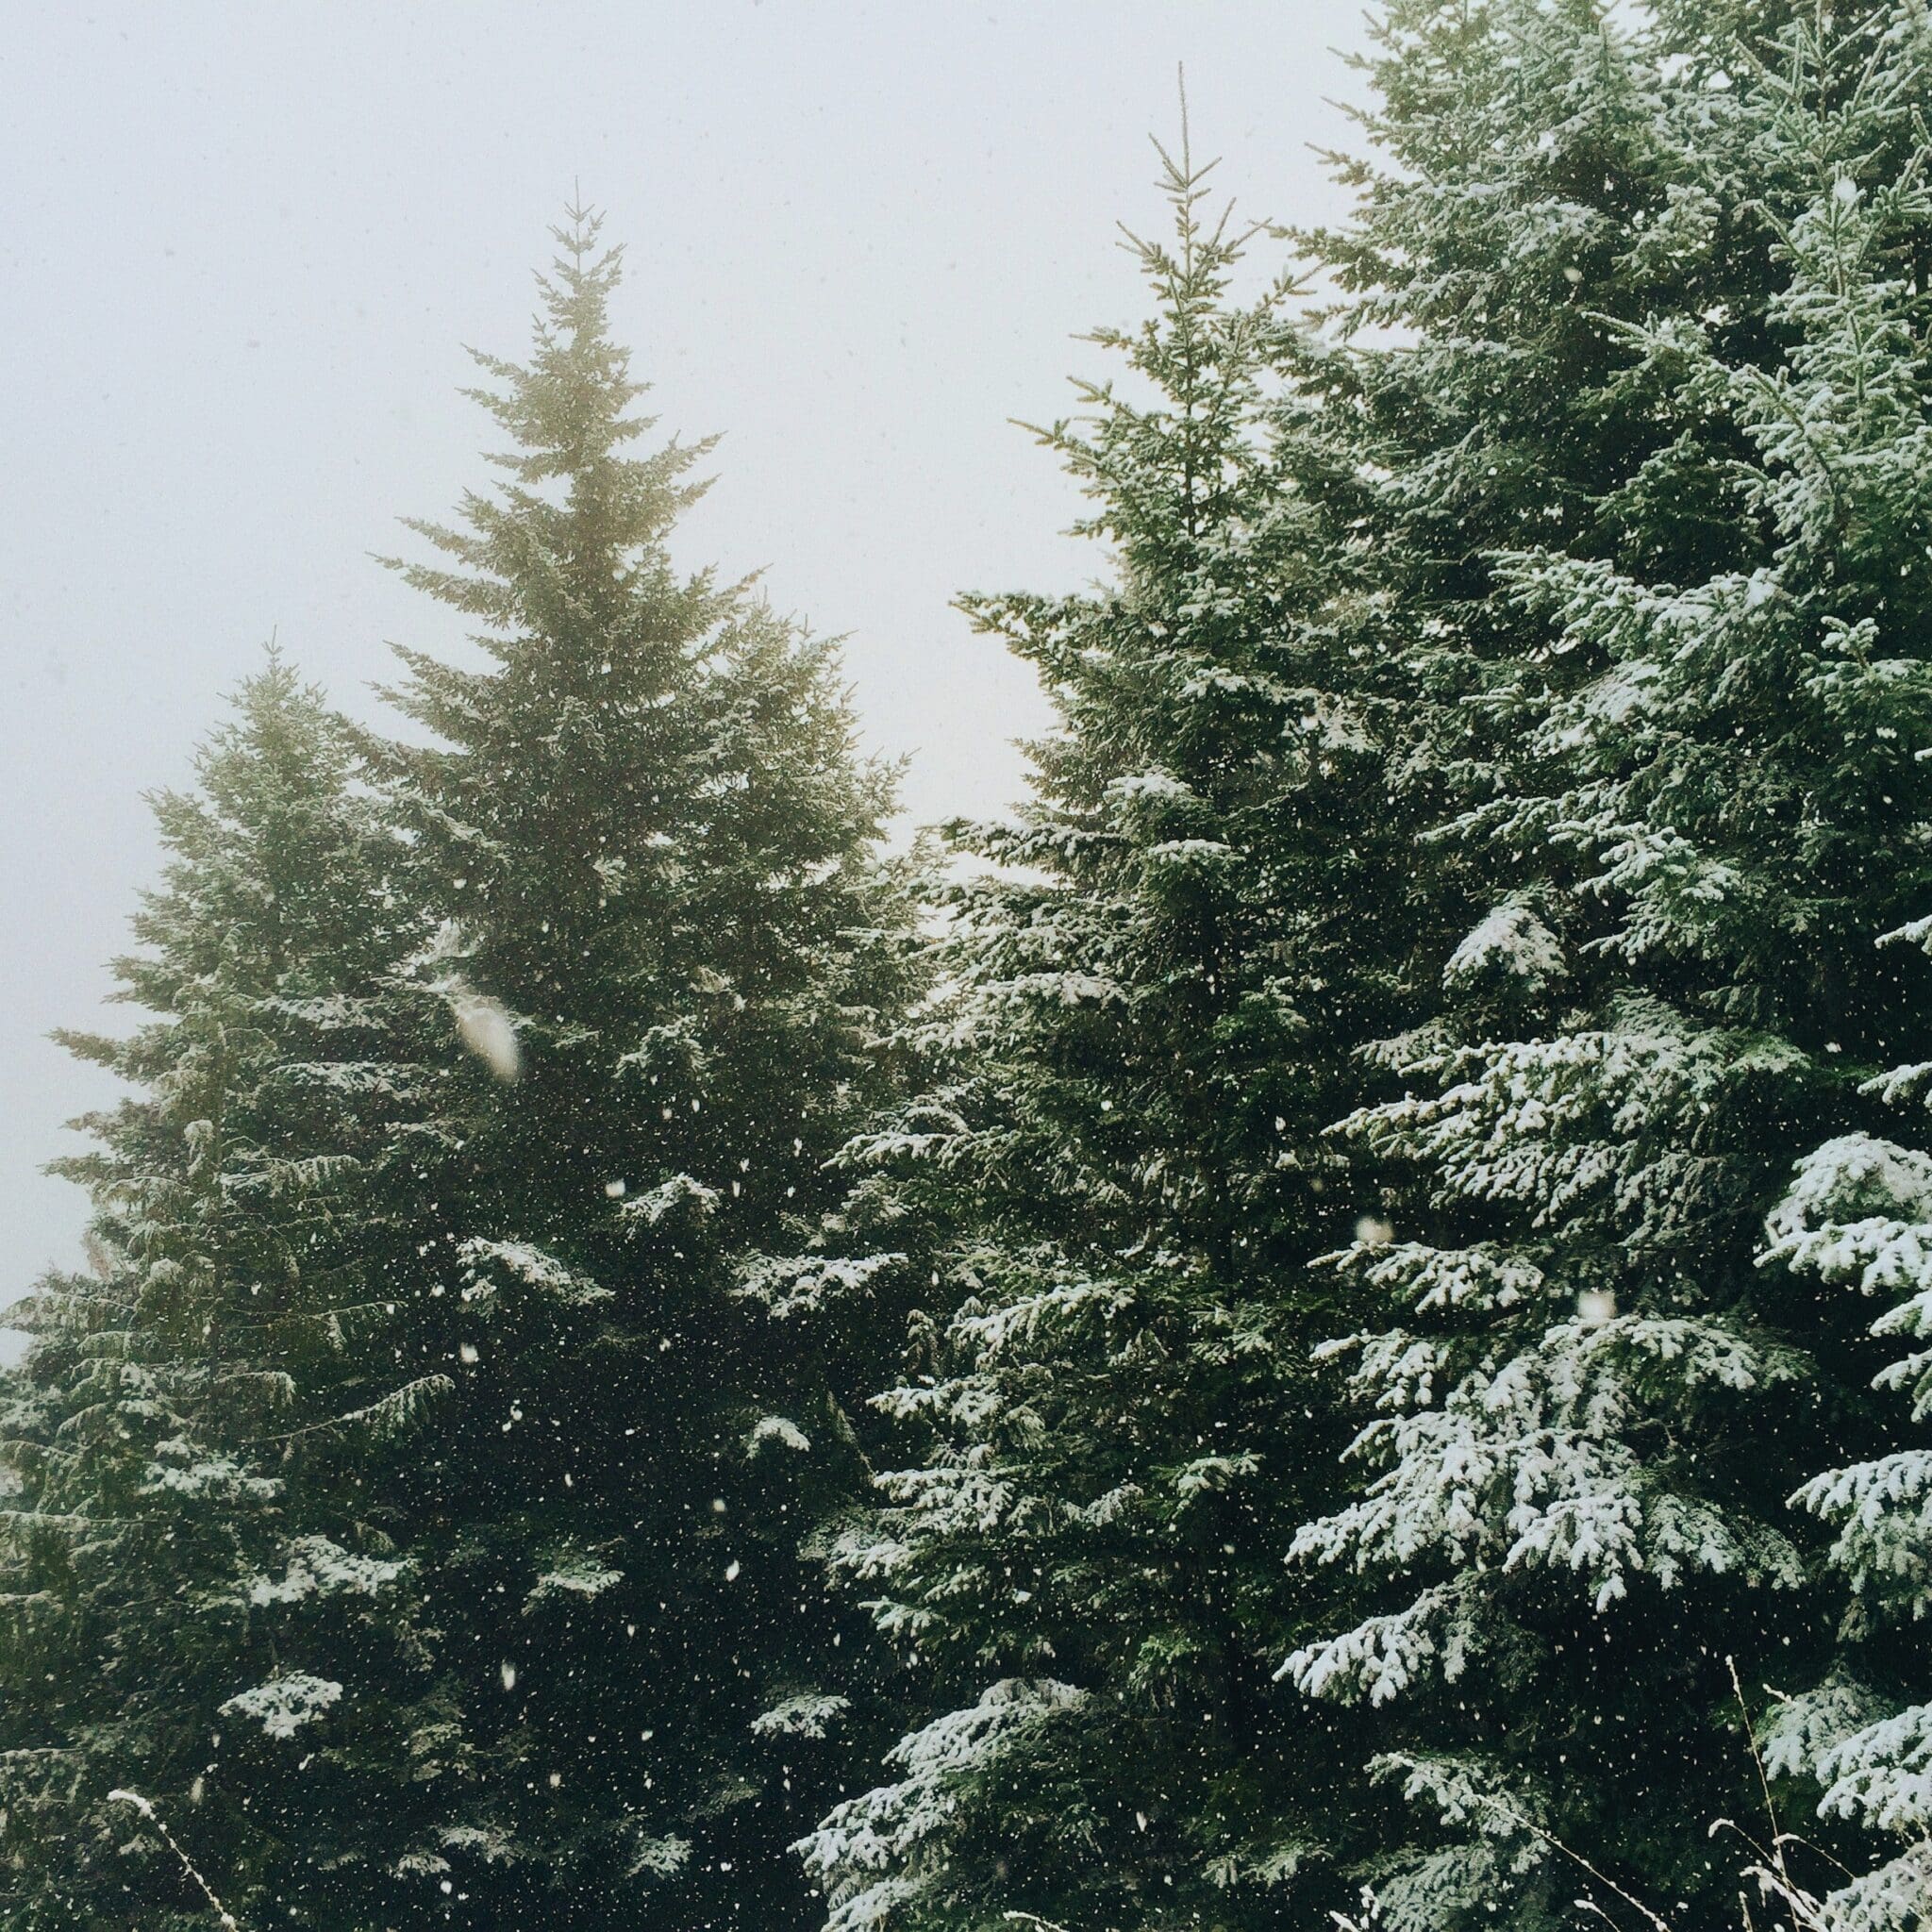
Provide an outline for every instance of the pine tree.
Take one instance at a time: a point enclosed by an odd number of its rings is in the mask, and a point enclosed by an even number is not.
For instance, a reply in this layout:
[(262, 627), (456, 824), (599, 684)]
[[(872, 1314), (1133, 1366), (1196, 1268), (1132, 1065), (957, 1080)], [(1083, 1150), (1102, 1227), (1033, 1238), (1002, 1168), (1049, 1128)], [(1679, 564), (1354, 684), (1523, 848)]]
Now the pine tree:
[(1206, 187), (1184, 154), (1165, 174), (1174, 242), (1132, 243), (1158, 306), (1143, 326), (1096, 335), (1126, 375), (1080, 391), (1086, 413), (1042, 433), (1093, 503), (1081, 530), (1111, 546), (1114, 582), (1089, 595), (974, 597), (965, 608), (1040, 670), (1059, 724), (1036, 746), (1034, 796), (1013, 822), (952, 828), (971, 875), (953, 896), (940, 1002), (927, 1030), (941, 1079), (849, 1150), (848, 1162), (937, 1261), (908, 1380), (879, 1400), (913, 1455), (880, 1479), (881, 1507), (844, 1526), (830, 1550), (913, 1674), (927, 1719), (890, 1754), (891, 1781), (837, 1807), (802, 1848), (833, 1892), (833, 1927), (983, 1927), (1026, 1912), (1065, 1926), (1286, 1924), (1313, 1910), (1306, 1872), (1333, 1852), (1336, 1723), (1270, 1682), (1307, 1596), (1282, 1587), (1292, 1525), (1324, 1494), (1339, 1439), (1331, 1407), (1313, 1408), (1307, 1350), (1338, 1319), (1307, 1258), (1345, 1239), (1356, 1210), (1324, 1127), (1361, 1091), (1347, 1049), (1387, 1024), (1402, 980), (1406, 919), (1385, 890), (1399, 831), (1384, 792), (1369, 554), (1346, 534), (1363, 486), (1317, 430), (1319, 348), (1291, 317), (1286, 278), (1245, 304), (1229, 294), (1249, 235), (1205, 212)]
[(824, 1165), (890, 1079), (875, 1045), (908, 981), (905, 880), (877, 852), (891, 774), (859, 760), (833, 653), (733, 585), (676, 573), (666, 545), (706, 445), (634, 448), (650, 426), (608, 321), (620, 257), (599, 251), (595, 218), (573, 209), (525, 365), (482, 356), (482, 401), (508, 441), (495, 491), (465, 496), (457, 525), (414, 525), (445, 561), (400, 565), (409, 581), (478, 621), (479, 669), (407, 650), (397, 702), (431, 741), (390, 749), (390, 791), (439, 940), (415, 964), (416, 997), (443, 1003), (457, 1021), (420, 1142), (441, 1232), (408, 1307), (409, 1364), (452, 1385), (419, 1448), (388, 1474), (437, 1633), (438, 1664), (467, 1701), (458, 1731), (423, 1739), (425, 1753), (460, 1756), (462, 1794), (408, 1856), (424, 1908), (444, 1924), (696, 1926), (803, 1924), (809, 1894), (785, 1847), (823, 1803), (845, 1695), (830, 1675), (842, 1634), (796, 1556), (804, 1527), (858, 1482), (859, 1459), (836, 1381), (878, 1356), (866, 1284), (811, 1320), (807, 1238), (837, 1196)]
[[(1508, 721), (1522, 749), (1483, 768), (1455, 725), (1436, 724), (1429, 746), (1461, 798), (1446, 840), (1506, 891), (1445, 962), (1448, 1010), (1387, 1048), (1416, 1092), (1357, 1115), (1356, 1134), (1421, 1176), (1416, 1239), (1357, 1246), (1353, 1276), (1397, 1306), (1393, 1324), (1353, 1338), (1362, 1492), (1298, 1538), (1299, 1554), (1374, 1579), (1378, 1613), (1292, 1657), (1294, 1678), (1314, 1694), (1391, 1704), (1402, 1716), (1386, 1766), (1418, 1806), (1417, 1823), (1370, 1872), (1393, 1926), (1565, 1923), (1578, 1881), (1552, 1840), (1582, 1851), (1617, 1884), (1703, 1923), (1731, 1922), (1736, 1874), (1698, 1825), (1740, 1811), (1751, 1790), (1724, 1657), (1735, 1651), (1748, 1682), (1804, 1675), (1828, 1622), (1809, 1538), (1786, 1503), (1800, 1477), (1874, 1437), (1852, 1323), (1757, 1259), (1757, 1228), (1819, 1123), (1856, 1124), (1865, 1077), (1920, 1044), (1923, 987), (1873, 944), (1922, 898), (1924, 541), (1923, 8), (1877, 4), (1788, 21), (1785, 9), (1665, 9), (1630, 42), (1597, 36), (1633, 75), (1659, 165), (1653, 236), (1678, 211), (1677, 261), (1643, 313), (1599, 313), (1616, 360), (1607, 388), (1655, 413), (1613, 469), (1575, 476), (1594, 541), (1489, 537), (1485, 598), (1517, 632), (1507, 670), (1468, 677), (1464, 715)], [(1536, 357), (1519, 321), (1495, 332), (1497, 359)], [(1536, 107), (1524, 107), (1513, 151), (1525, 167)], [(1408, 488), (1432, 487), (1424, 451)]]
[[(152, 1016), (125, 1038), (62, 1035), (70, 1049), (130, 1084), (130, 1097), (83, 1122), (95, 1149), (55, 1165), (92, 1196), (91, 1269), (46, 1278), (10, 1317), (36, 1339), (8, 1392), (6, 1459), (14, 1475), (0, 1565), (0, 1830), (10, 1926), (205, 1925), (205, 1901), (154, 1825), (156, 1816), (220, 1879), (230, 1909), (326, 1907), (329, 1924), (362, 1924), (359, 1902), (380, 1892), (382, 1819), (408, 1800), (411, 1771), (395, 1742), (427, 1695), (409, 1573), (361, 1485), (366, 1450), (400, 1399), (387, 1328), (399, 1221), (377, 1211), (390, 1121), (411, 1079), (375, 1016), (378, 985), (411, 941), (408, 914), (391, 888), (396, 853), (361, 785), (357, 736), (273, 654), (199, 755), (196, 790), (155, 799), (168, 869), (134, 923), (142, 950), (118, 962), (119, 997)], [(299, 1786), (251, 1743), (262, 1728), (305, 1758)]]

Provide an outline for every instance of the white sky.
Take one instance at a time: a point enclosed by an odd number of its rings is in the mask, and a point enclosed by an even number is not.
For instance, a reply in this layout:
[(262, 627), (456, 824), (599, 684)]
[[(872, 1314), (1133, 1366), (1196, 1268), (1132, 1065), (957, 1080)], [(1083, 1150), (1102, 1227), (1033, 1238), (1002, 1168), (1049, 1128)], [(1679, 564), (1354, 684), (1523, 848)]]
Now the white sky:
[(1357, 0), (558, 0), (558, 4), (103, 5), (15, 3), (0, 48), (0, 897), (1, 1305), (75, 1247), (82, 1198), (37, 1169), (75, 1141), (59, 1124), (110, 1091), (44, 1040), (52, 1025), (122, 1024), (97, 1006), (156, 853), (142, 791), (185, 780), (192, 747), (270, 633), (348, 709), (373, 719), (389, 639), (446, 645), (452, 624), (369, 560), (407, 541), (398, 514), (441, 515), (482, 473), (486, 423), (455, 391), (472, 377), (461, 343), (520, 357), (550, 225), (578, 181), (629, 257), (616, 320), (667, 433), (723, 433), (713, 491), (683, 525), (681, 560), (762, 571), (774, 602), (849, 639), (845, 659), (871, 741), (913, 758), (905, 797), (916, 820), (999, 808), (1022, 781), (1013, 740), (1043, 716), (1029, 676), (949, 608), (960, 590), (1073, 587), (1096, 562), (1060, 536), (1075, 502), (1050, 458), (1007, 419), (1044, 420), (1071, 406), (1066, 376), (1106, 369), (1077, 332), (1142, 314), (1142, 296), (1113, 226), (1161, 224), (1147, 134), (1176, 131), (1175, 62), (1186, 63), (1196, 154), (1224, 157), (1217, 179), (1249, 214), (1308, 222), (1342, 207), (1311, 146), (1353, 145), (1353, 131), (1324, 97), (1360, 97), (1335, 50), (1363, 42)]

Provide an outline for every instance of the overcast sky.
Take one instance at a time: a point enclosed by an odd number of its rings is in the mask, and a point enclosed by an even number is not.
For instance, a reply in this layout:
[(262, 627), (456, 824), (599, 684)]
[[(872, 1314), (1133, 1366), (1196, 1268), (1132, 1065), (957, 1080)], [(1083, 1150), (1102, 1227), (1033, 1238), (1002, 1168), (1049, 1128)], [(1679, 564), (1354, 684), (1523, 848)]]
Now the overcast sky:
[(845, 659), (870, 741), (912, 759), (905, 798), (915, 819), (999, 808), (1022, 783), (1014, 740), (1042, 717), (1030, 677), (949, 608), (962, 589), (1071, 588), (1096, 566), (1062, 536), (1075, 499), (1011, 417), (1042, 420), (1068, 407), (1067, 376), (1101, 367), (1080, 330), (1140, 316), (1142, 297), (1113, 227), (1161, 223), (1147, 134), (1176, 131), (1175, 63), (1186, 62), (1196, 154), (1224, 157), (1217, 178), (1249, 214), (1305, 222), (1342, 205), (1310, 146), (1347, 144), (1352, 130), (1324, 98), (1358, 94), (1337, 52), (1363, 39), (1355, 0), (630, 0), (626, 3), (16, 5), (0, 48), (0, 165), (9, 192), (0, 243), (0, 899), (1, 1302), (76, 1248), (81, 1196), (37, 1170), (73, 1141), (59, 1124), (110, 1090), (45, 1041), (50, 1026), (125, 1024), (98, 1008), (136, 892), (157, 865), (143, 791), (184, 781), (193, 743), (271, 633), (349, 710), (375, 719), (389, 640), (446, 644), (451, 624), (370, 561), (398, 544), (397, 515), (441, 513), (482, 474), (463, 343), (520, 356), (549, 226), (577, 182), (629, 254), (616, 318), (665, 431), (722, 435), (712, 492), (681, 528), (680, 559), (762, 573), (773, 601), (849, 640)]

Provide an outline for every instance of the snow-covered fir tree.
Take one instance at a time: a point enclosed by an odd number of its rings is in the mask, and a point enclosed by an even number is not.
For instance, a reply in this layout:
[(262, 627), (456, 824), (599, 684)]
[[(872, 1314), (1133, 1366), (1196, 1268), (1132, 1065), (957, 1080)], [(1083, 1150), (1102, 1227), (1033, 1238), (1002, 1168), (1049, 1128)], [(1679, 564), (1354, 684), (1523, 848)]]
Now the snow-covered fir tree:
[(808, 1918), (809, 1891), (786, 1846), (822, 1807), (844, 1696), (830, 1677), (841, 1634), (795, 1555), (801, 1531), (858, 1480), (859, 1459), (832, 1372), (875, 1378), (886, 1344), (860, 1284), (839, 1319), (812, 1320), (798, 1243), (837, 1195), (824, 1163), (888, 1090), (876, 1044), (909, 977), (904, 880), (877, 849), (891, 774), (859, 759), (834, 653), (734, 585), (677, 574), (666, 544), (704, 446), (654, 446), (608, 311), (621, 265), (589, 215), (572, 211), (525, 365), (485, 357), (483, 401), (504, 441), (497, 489), (466, 496), (456, 526), (415, 525), (441, 559), (400, 565), (409, 581), (477, 620), (481, 663), (460, 666), (408, 649), (397, 701), (429, 741), (390, 748), (390, 791), (438, 938), (415, 964), (417, 996), (443, 1001), (456, 1025), (422, 1143), (441, 1231), (408, 1309), (408, 1363), (450, 1390), (386, 1488), (430, 1607), (439, 1664), (466, 1700), (463, 1723), (418, 1741), (427, 1758), (460, 1763), (462, 1797), (408, 1855), (425, 1917), (467, 1925), (781, 1927)]
[[(409, 1574), (363, 1475), (420, 1396), (399, 1371), (390, 1329), (406, 1223), (381, 1208), (391, 1123), (412, 1080), (377, 1015), (381, 980), (412, 943), (411, 916), (391, 889), (397, 852), (358, 780), (358, 739), (282, 658), (271, 658), (199, 755), (196, 789), (156, 798), (167, 871), (134, 923), (142, 950), (118, 962), (119, 996), (149, 1016), (127, 1036), (65, 1035), (68, 1046), (129, 1083), (129, 1097), (82, 1122), (95, 1147), (55, 1165), (92, 1199), (90, 1269), (48, 1277), (8, 1317), (35, 1338), (8, 1388), (4, 1455), (15, 1483), (0, 1524), (0, 1913), (12, 1927), (203, 1925), (206, 1903), (155, 1827), (155, 1817), (220, 1877), (230, 1908), (341, 1925), (372, 1924), (418, 1782), (403, 1741), (434, 1702)], [(152, 1813), (112, 1795), (135, 1790)]]
[[(1924, 1621), (1932, 1611), (1932, 1357), (1923, 1344), (1932, 1332), (1932, 1157), (1919, 1133), (1908, 1145), (1861, 1127), (1828, 1141), (1803, 1161), (1791, 1190), (1771, 1216), (1765, 1263), (1814, 1275), (1840, 1293), (1855, 1292), (1881, 1304), (1869, 1327), (1891, 1356), (1873, 1380), (1898, 1403), (1909, 1425), (1887, 1436), (1869, 1457), (1814, 1474), (1796, 1498), (1837, 1532), (1828, 1556), (1849, 1586), (1840, 1653), (1812, 1685), (1774, 1701), (1764, 1722), (1764, 1757), (1772, 1774), (1823, 1789), (1822, 1812), (1866, 1826), (1882, 1854), (1830, 1878), (1804, 1874), (1825, 1893), (1822, 1915), (1830, 1925), (1898, 1932), (1924, 1924), (1932, 1888), (1932, 1707)], [(1915, 1111), (1925, 1104), (1926, 1064), (1891, 1069), (1865, 1084), (1867, 1092)], [(1924, 947), (1932, 931), (1921, 919), (1888, 938)]]
[[(1533, 545), (1683, 570), (1735, 541), (1723, 460), (1732, 450), (1724, 427), (1634, 363), (1616, 325), (1687, 308), (1714, 318), (1742, 305), (1736, 291), (1761, 283), (1762, 242), (1719, 218), (1719, 200), (1688, 149), (1730, 105), (1722, 93), (1697, 99), (1680, 126), (1664, 117), (1656, 66), (1607, 24), (1599, 0), (1397, 0), (1383, 9), (1358, 66), (1373, 96), (1357, 113), (1371, 152), (1334, 158), (1338, 178), (1358, 196), (1353, 221), (1300, 238), (1343, 292), (1332, 320), (1357, 350), (1330, 363), (1353, 413), (1336, 428), (1380, 481), (1370, 511), (1383, 592), (1401, 611), (1407, 756), (1394, 774), (1405, 794), (1439, 816), (1510, 784), (1513, 766), (1539, 762), (1524, 734), (1552, 690), (1587, 680), (1592, 665), (1549, 650), (1546, 627), (1496, 589), (1495, 555)], [(1434, 843), (1412, 856), (1438, 892), (1462, 895), (1469, 925), (1550, 864), (1548, 856)]]
[[(1854, 1127), (1875, 1105), (1859, 1089), (1878, 1069), (1925, 1057), (1924, 982), (1877, 940), (1923, 907), (1927, 725), (1924, 122), (1929, 38), (1923, 6), (1664, 8), (1629, 30), (1576, 25), (1648, 130), (1652, 194), (1624, 223), (1609, 272), (1579, 257), (1574, 286), (1613, 350), (1606, 393), (1641, 403), (1620, 462), (1572, 475), (1584, 532), (1479, 529), (1491, 605), (1516, 634), (1497, 671), (1481, 663), (1491, 632), (1448, 611), (1428, 672), (1466, 694), (1423, 741), (1459, 809), (1445, 842), (1502, 891), (1444, 964), (1446, 1009), (1385, 1050), (1416, 1091), (1355, 1117), (1355, 1137), (1423, 1177), (1413, 1225), (1352, 1251), (1348, 1274), (1397, 1310), (1341, 1347), (1365, 1412), (1357, 1500), (1303, 1530), (1301, 1558), (1357, 1571), (1382, 1592), (1375, 1615), (1291, 1654), (1289, 1674), (1313, 1695), (1391, 1705), (1402, 1729), (1383, 1766), (1415, 1803), (1416, 1822), (1368, 1872), (1388, 1924), (1569, 1924), (1581, 1878), (1553, 1839), (1681, 1924), (1732, 1923), (1738, 1862), (1700, 1829), (1753, 1791), (1724, 1658), (1735, 1653), (1748, 1684), (1802, 1682), (1825, 1646), (1832, 1608), (1793, 1491), (1804, 1476), (1885, 1439), (1854, 1311), (1757, 1258), (1759, 1223), (1821, 1125)], [(1462, 50), (1463, 73), (1505, 108), (1509, 133), (1475, 175), (1420, 184), (1425, 208), (1530, 172), (1574, 130), (1520, 75), (1561, 8), (1458, 9), (1507, 28)], [(1491, 308), (1479, 342), (1424, 314), (1424, 357), (1533, 362), (1543, 325)], [(1453, 419), (1439, 461), (1419, 443), (1407, 487), (1424, 496), (1474, 448)], [(1668, 273), (1633, 315), (1626, 271), (1665, 236)], [(1557, 231), (1548, 212), (1519, 229), (1524, 256)]]
[(1341, 1434), (1312, 1389), (1309, 1348), (1337, 1324), (1333, 1281), (1307, 1262), (1347, 1238), (1357, 1209), (1325, 1125), (1363, 1091), (1350, 1051), (1397, 1013), (1409, 911), (1387, 891), (1400, 829), (1384, 790), (1372, 558), (1348, 530), (1362, 485), (1318, 431), (1317, 345), (1294, 319), (1286, 278), (1246, 302), (1231, 292), (1249, 234), (1205, 211), (1203, 176), (1184, 158), (1167, 167), (1173, 239), (1133, 244), (1157, 303), (1143, 325), (1096, 336), (1124, 370), (1044, 437), (1092, 502), (1080, 530), (1108, 545), (1111, 584), (1089, 594), (975, 597), (968, 610), (1040, 671), (1059, 722), (1036, 746), (1034, 795), (1013, 821), (953, 828), (967, 877), (954, 896), (931, 1035), (941, 1080), (848, 1149), (847, 1163), (938, 1256), (906, 1381), (879, 1401), (915, 1455), (879, 1478), (880, 1506), (830, 1539), (830, 1554), (911, 1670), (925, 1719), (891, 1752), (884, 1784), (836, 1807), (801, 1849), (829, 1889), (837, 1929), (991, 1926), (1028, 1911), (1060, 1926), (1289, 1924), (1313, 1913), (1338, 1825), (1339, 1719), (1271, 1681), (1279, 1655), (1308, 1624), (1308, 1582), (1283, 1570), (1294, 1525), (1329, 1492)]

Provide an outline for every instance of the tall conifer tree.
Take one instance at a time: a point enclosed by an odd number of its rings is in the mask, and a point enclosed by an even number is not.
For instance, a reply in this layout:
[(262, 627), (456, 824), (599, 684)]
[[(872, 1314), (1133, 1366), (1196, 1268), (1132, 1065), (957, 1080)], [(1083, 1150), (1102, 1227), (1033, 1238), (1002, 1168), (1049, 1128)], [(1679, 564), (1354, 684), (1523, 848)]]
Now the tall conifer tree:
[[(83, 1122), (96, 1148), (56, 1165), (92, 1196), (91, 1271), (49, 1276), (11, 1317), (36, 1339), (10, 1389), (5, 1455), (20, 1485), (7, 1510), (0, 1578), (0, 1817), (6, 1923), (17, 1926), (203, 1925), (207, 1903), (156, 1827), (157, 1816), (219, 1881), (230, 1909), (341, 1925), (368, 1924), (403, 1841), (389, 1827), (411, 1805), (413, 1772), (402, 1741), (434, 1702), (410, 1580), (364, 1472), (426, 1394), (399, 1372), (391, 1330), (397, 1269), (413, 1249), (388, 1168), (390, 1129), (414, 1081), (380, 1015), (383, 978), (419, 938), (392, 883), (398, 853), (359, 782), (357, 736), (275, 658), (199, 756), (196, 790), (155, 800), (168, 869), (134, 923), (142, 950), (118, 962), (120, 996), (150, 1016), (125, 1038), (64, 1035), (70, 1048), (130, 1083), (131, 1096)], [(265, 1730), (305, 1769), (291, 1785), (286, 1757), (253, 1745)]]
[(880, 1400), (922, 1454), (881, 1480), (885, 1506), (832, 1546), (940, 1712), (892, 1751), (889, 1783), (837, 1808), (804, 1849), (833, 1890), (835, 1927), (984, 1927), (1024, 1911), (1065, 1926), (1284, 1924), (1316, 1910), (1309, 1874), (1334, 1848), (1335, 1722), (1270, 1682), (1283, 1639), (1308, 1616), (1281, 1566), (1295, 1523), (1325, 1493), (1339, 1441), (1331, 1409), (1313, 1407), (1308, 1351), (1338, 1321), (1308, 1258), (1346, 1238), (1357, 1209), (1324, 1127), (1361, 1090), (1350, 1052), (1397, 1010), (1408, 919), (1385, 894), (1399, 827), (1386, 794), (1368, 553), (1347, 534), (1362, 485), (1315, 428), (1316, 346), (1291, 317), (1286, 280), (1246, 304), (1229, 294), (1247, 237), (1205, 213), (1203, 178), (1184, 159), (1167, 170), (1173, 241), (1133, 244), (1158, 306), (1145, 325), (1095, 338), (1122, 360), (1123, 384), (1084, 389), (1085, 414), (1044, 434), (1093, 504), (1081, 530), (1112, 546), (1114, 581), (1092, 594), (971, 599), (975, 619), (1040, 669), (1060, 724), (1035, 747), (1035, 795), (1013, 823), (955, 828), (976, 871), (953, 903), (943, 1081), (849, 1155), (941, 1251), (908, 1382)]
[(507, 441), (496, 491), (466, 496), (457, 526), (415, 525), (446, 561), (401, 566), (411, 582), (479, 621), (480, 669), (407, 650), (398, 703), (431, 740), (391, 752), (391, 793), (440, 940), (418, 964), (419, 988), (445, 999), (475, 1054), (450, 1059), (425, 1145), (443, 1233), (411, 1305), (408, 1352), (418, 1373), (451, 1378), (425, 1450), (392, 1472), (391, 1493), (433, 1610), (440, 1660), (467, 1701), (458, 1749), (465, 1793), (412, 1854), (425, 1905), (454, 1924), (774, 1927), (804, 1921), (809, 1899), (785, 1847), (814, 1813), (843, 1698), (825, 1676), (839, 1639), (794, 1555), (804, 1525), (858, 1479), (858, 1455), (827, 1366), (841, 1343), (774, 1310), (768, 1286), (833, 1194), (824, 1163), (885, 1091), (875, 1044), (907, 979), (901, 883), (876, 850), (891, 774), (859, 759), (832, 651), (710, 573), (680, 576), (666, 545), (704, 446), (636, 447), (650, 427), (608, 318), (620, 265), (589, 215), (573, 210), (525, 365), (484, 357), (482, 400)]
[[(1463, 764), (1449, 843), (1506, 891), (1445, 962), (1450, 1011), (1388, 1049), (1418, 1091), (1357, 1117), (1357, 1135), (1425, 1177), (1407, 1238), (1357, 1249), (1355, 1276), (1399, 1306), (1393, 1324), (1355, 1337), (1364, 1493), (1299, 1538), (1300, 1554), (1376, 1578), (1382, 1612), (1291, 1658), (1294, 1677), (1315, 1694), (1391, 1702), (1408, 1730), (1390, 1758), (1419, 1820), (1374, 1870), (1383, 1919), (1397, 1926), (1567, 1923), (1579, 1880), (1547, 1833), (1684, 1924), (1731, 1922), (1737, 1862), (1699, 1832), (1751, 1795), (1725, 1656), (1754, 1683), (1805, 1677), (1830, 1624), (1805, 1526), (1787, 1498), (1822, 1457), (1874, 1441), (1848, 1314), (1757, 1262), (1757, 1226), (1819, 1123), (1859, 1118), (1858, 1083), (1890, 1059), (1923, 1053), (1923, 987), (1874, 941), (1916, 909), (1925, 790), (1924, 409), (1924, 8), (1876, 4), (1835, 10), (1666, 8), (1631, 40), (1598, 32), (1659, 160), (1647, 220), (1627, 224), (1626, 264), (1673, 229), (1665, 287), (1598, 320), (1613, 351), (1608, 393), (1645, 401), (1621, 464), (1574, 481), (1592, 541), (1491, 536), (1487, 599), (1520, 636), (1502, 678), (1477, 673), (1465, 712), (1506, 719), (1526, 756), (1469, 759), (1462, 727), (1440, 726), (1423, 755)], [(1523, 170), (1567, 128), (1492, 64), (1487, 85), (1518, 107), (1498, 165)], [(1491, 343), (1505, 363), (1536, 348), (1509, 317)]]

